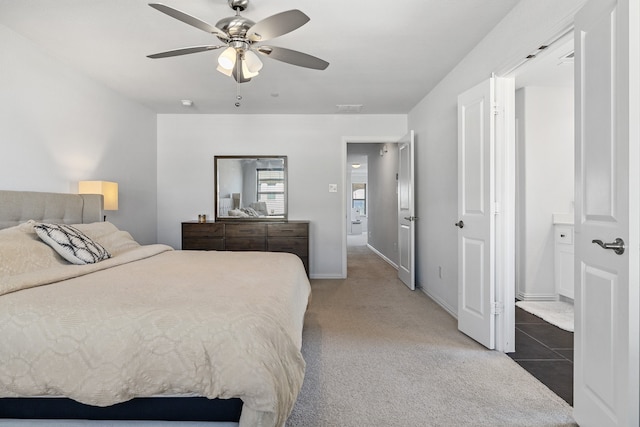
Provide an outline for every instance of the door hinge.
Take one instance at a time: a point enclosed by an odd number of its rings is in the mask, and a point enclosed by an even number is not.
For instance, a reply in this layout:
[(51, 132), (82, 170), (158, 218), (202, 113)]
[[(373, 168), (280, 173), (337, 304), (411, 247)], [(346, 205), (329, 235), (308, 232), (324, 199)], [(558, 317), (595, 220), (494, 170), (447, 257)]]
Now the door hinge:
[(501, 114), (502, 111), (500, 106), (497, 104), (493, 104), (491, 110), (493, 115), (497, 115)]
[(501, 206), (499, 202), (494, 202), (493, 205), (493, 214), (496, 215), (500, 214), (500, 210)]
[(493, 302), (491, 305), (491, 314), (494, 315), (499, 315), (503, 314), (504, 310), (504, 304), (501, 302)]

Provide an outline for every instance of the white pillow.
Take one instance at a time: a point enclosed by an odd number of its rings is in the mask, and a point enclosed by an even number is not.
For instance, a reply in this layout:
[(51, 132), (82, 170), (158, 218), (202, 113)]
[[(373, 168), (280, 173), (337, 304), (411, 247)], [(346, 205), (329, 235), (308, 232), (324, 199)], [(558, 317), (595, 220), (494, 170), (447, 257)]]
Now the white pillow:
[(101, 245), (91, 239), (75, 227), (63, 224), (41, 224), (34, 225), (37, 235), (47, 244), (68, 261), (77, 265), (92, 264), (111, 257), (111, 254)]
[(74, 227), (82, 232), (91, 239), (101, 245), (110, 253), (112, 258), (117, 256), (122, 253), (134, 249), (139, 248), (140, 244), (134, 240), (130, 233), (120, 230), (110, 222), (106, 221), (104, 222), (97, 222), (85, 224), (73, 224)]

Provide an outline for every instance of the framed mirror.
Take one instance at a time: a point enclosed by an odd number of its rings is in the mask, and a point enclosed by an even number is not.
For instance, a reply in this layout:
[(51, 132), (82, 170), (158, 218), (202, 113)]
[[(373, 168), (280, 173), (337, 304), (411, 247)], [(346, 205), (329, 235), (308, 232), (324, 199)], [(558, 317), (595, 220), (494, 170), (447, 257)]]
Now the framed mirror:
[(287, 219), (287, 156), (214, 156), (215, 220), (241, 220), (282, 221)]

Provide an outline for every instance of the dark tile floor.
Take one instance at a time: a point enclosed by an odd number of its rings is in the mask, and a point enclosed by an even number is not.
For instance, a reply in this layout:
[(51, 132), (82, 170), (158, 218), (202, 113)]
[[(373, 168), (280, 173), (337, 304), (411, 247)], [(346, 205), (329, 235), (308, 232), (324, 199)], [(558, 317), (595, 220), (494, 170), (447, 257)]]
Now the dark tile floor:
[(573, 333), (561, 329), (521, 309), (516, 306), (516, 328), (515, 333), (516, 351), (509, 354), (510, 357), (569, 404), (573, 406)]

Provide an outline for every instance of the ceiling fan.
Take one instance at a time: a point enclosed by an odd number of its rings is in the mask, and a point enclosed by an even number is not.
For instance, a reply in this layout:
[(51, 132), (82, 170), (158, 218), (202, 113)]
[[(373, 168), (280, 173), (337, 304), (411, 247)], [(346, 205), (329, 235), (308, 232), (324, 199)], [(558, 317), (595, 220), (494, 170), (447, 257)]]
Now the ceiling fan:
[(293, 65), (314, 69), (323, 70), (327, 68), (329, 63), (319, 58), (297, 51), (276, 46), (258, 45), (257, 43), (272, 39), (290, 32), (300, 27), (311, 19), (297, 8), (273, 15), (262, 20), (257, 23), (240, 15), (248, 6), (249, 0), (228, 0), (228, 5), (236, 12), (235, 16), (224, 18), (217, 22), (215, 26), (178, 10), (160, 3), (149, 3), (153, 8), (185, 23), (216, 36), (224, 45), (206, 45), (180, 48), (147, 56), (154, 59), (170, 57), (226, 48), (219, 56), (217, 70), (228, 76), (233, 76), (237, 83), (247, 82), (257, 75), (263, 64), (256, 53)]

